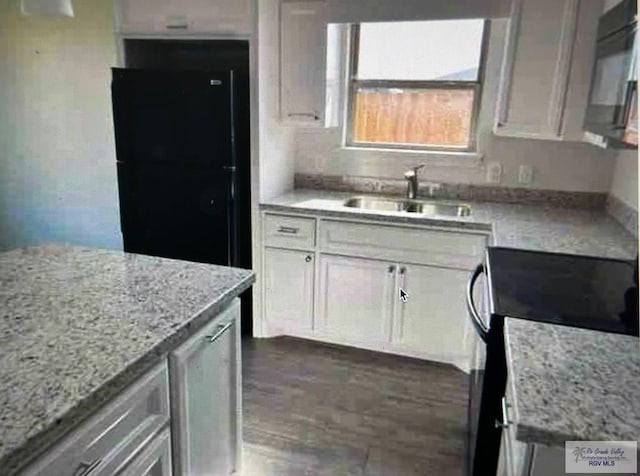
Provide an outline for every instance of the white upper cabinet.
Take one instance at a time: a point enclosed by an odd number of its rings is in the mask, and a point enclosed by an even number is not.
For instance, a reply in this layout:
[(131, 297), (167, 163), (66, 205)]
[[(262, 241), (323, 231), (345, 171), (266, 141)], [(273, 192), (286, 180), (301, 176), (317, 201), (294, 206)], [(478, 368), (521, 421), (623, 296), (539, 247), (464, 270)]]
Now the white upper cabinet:
[(504, 55), (494, 131), (499, 135), (515, 137), (554, 140), (580, 140), (582, 136), (582, 126), (587, 103), (596, 39), (598, 18), (602, 10), (602, 2), (597, 0), (514, 0), (511, 14)]
[(323, 125), (325, 112), (326, 48), (327, 23), (326, 18), (326, 3), (322, 1), (306, 1), (302, 2), (280, 2), (280, 95), (281, 117), (284, 122), (296, 124)]
[(225, 34), (249, 35), (252, 30), (252, 0), (116, 0), (117, 14), (116, 29), (121, 33), (169, 34), (174, 33)]

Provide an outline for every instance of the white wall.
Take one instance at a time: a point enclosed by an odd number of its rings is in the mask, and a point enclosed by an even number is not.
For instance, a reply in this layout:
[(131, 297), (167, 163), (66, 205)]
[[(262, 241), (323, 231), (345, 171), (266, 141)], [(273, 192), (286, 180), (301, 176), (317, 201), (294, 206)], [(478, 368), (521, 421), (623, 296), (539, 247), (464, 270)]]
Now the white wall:
[(490, 45), (486, 68), (486, 75), (478, 128), (478, 147), (484, 158), (484, 164), (470, 158), (436, 157), (420, 153), (379, 152), (369, 150), (341, 148), (341, 131), (337, 129), (300, 129), (297, 135), (297, 145), (295, 169), (297, 173), (369, 176), (391, 178), (400, 178), (406, 169), (421, 162), (429, 163), (422, 173), (425, 180), (453, 183), (486, 184), (485, 165), (487, 161), (497, 161), (503, 165), (503, 179), (501, 185), (514, 187), (521, 186), (517, 181), (519, 164), (527, 164), (534, 167), (534, 176), (531, 188), (574, 191), (607, 192), (611, 182), (615, 154), (587, 144), (504, 138), (496, 137), (491, 133), (492, 128), (506, 26), (506, 19), (492, 21)]
[(259, 143), (260, 165), (260, 200), (265, 200), (276, 196), (293, 187), (294, 155), (295, 140), (294, 129), (281, 124), (279, 118), (279, 13), (278, 0), (258, 0), (259, 82)]
[(110, 97), (110, 67), (115, 61), (115, 45), (113, 37), (112, 4), (110, 0), (74, 0), (76, 19), (25, 17), (19, 15), (19, 0), (0, 2), (0, 250), (47, 241), (56, 241), (121, 249), (117, 192), (116, 167)]
[(610, 193), (636, 210), (638, 210), (638, 196), (639, 192), (638, 185), (638, 151), (634, 150), (620, 150), (617, 154)]

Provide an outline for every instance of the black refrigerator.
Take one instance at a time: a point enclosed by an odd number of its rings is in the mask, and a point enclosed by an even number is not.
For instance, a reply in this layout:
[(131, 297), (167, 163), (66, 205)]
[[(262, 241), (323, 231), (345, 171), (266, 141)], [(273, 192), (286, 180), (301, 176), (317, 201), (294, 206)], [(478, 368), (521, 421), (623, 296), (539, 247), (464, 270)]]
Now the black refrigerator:
[(234, 71), (180, 71), (113, 68), (112, 87), (121, 223), (125, 251), (200, 262), (227, 265), (238, 265), (237, 227), (238, 219), (238, 188), (235, 132)]

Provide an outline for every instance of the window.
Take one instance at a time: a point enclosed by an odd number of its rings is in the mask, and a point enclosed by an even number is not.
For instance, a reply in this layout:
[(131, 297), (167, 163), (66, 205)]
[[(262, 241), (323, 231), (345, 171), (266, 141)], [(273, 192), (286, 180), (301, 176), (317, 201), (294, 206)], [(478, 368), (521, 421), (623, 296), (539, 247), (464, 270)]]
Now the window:
[(348, 146), (431, 150), (470, 151), (475, 150), (475, 127), (479, 106), (485, 36), (485, 20), (462, 20), (365, 23), (352, 26), (348, 112), (346, 142)]

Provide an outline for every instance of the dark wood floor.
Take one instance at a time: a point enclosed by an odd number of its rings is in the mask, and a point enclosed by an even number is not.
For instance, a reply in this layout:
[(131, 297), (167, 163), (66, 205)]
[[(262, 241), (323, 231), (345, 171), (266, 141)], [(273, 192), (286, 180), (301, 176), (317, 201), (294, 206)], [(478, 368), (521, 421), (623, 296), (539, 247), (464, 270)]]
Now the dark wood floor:
[(462, 476), (463, 468), (468, 380), (464, 373), (451, 366), (285, 337), (271, 339), (243, 341), (243, 407), (244, 417), (243, 476), (331, 475), (406, 476), (412, 475)]

